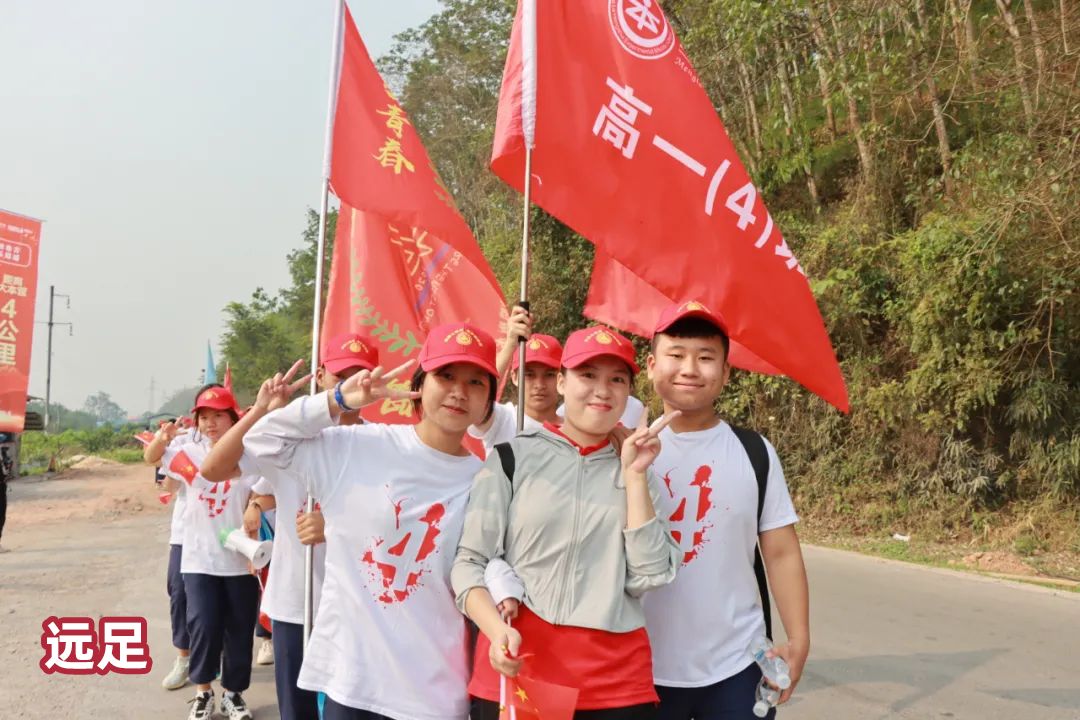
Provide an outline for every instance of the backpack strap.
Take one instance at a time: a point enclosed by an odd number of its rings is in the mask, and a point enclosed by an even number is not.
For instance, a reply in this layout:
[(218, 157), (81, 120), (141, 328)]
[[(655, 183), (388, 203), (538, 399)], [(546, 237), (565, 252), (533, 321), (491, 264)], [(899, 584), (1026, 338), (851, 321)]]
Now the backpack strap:
[(494, 448), (499, 456), (501, 465), (504, 473), (507, 478), (510, 485), (511, 499), (513, 496), (513, 482), (514, 478), (516, 461), (513, 449), (509, 442), (495, 444)]
[[(751, 462), (756, 479), (758, 493), (757, 498), (757, 522), (759, 528), (763, 511), (770, 463), (766, 446), (761, 435), (749, 429), (732, 426), (732, 430), (738, 438)], [(766, 629), (766, 636), (772, 640), (772, 621), (767, 579), (759, 542), (755, 547), (754, 558), (754, 571), (761, 599)]]

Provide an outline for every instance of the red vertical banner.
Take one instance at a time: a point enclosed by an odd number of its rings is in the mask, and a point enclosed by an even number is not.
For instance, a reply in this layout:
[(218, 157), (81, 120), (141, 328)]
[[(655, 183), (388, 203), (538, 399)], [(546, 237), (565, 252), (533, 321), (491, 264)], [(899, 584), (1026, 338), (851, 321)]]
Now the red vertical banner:
[(38, 252), (42, 221), (0, 210), (0, 432), (22, 432), (24, 425), (30, 368), (38, 269)]

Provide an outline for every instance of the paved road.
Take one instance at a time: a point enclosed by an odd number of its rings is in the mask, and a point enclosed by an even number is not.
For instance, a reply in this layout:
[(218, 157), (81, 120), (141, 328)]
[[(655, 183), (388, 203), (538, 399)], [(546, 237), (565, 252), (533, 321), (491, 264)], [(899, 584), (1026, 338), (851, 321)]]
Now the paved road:
[[(807, 547), (806, 556), (811, 577), (814, 644), (811, 660), (796, 696), (780, 717), (829, 720), (915, 718), (1080, 720), (1080, 595), (878, 560), (843, 552)], [(121, 500), (117, 510), (62, 522), (19, 527), (5, 534), (5, 543), (15, 551), (0, 556), (0, 718), (186, 718), (191, 688), (168, 693), (157, 685), (172, 659), (164, 582), (168, 517), (145, 484), (144, 468), (122, 470), (115, 483), (137, 487), (133, 500)], [(147, 617), (155, 668), (150, 676), (46, 676), (39, 670), (41, 623), (48, 615), (134, 615)], [(13, 484), (11, 513), (19, 513), (20, 502), (50, 500), (59, 504), (77, 502), (98, 491), (72, 480)], [(247, 697), (259, 720), (277, 719), (271, 668), (256, 668)], [(144, 503), (143, 512), (125, 513), (124, 504)]]

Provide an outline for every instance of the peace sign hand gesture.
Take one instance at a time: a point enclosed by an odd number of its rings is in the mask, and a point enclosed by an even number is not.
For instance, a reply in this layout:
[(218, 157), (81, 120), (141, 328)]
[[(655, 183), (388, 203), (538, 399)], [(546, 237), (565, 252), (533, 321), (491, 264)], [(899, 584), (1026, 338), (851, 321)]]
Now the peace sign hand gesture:
[(659, 454), (661, 447), (658, 435), (670, 422), (680, 415), (681, 411), (674, 411), (657, 419), (651, 426), (647, 424), (647, 413), (643, 413), (637, 427), (633, 433), (622, 442), (620, 455), (623, 470), (635, 473), (644, 473)]
[(265, 381), (260, 388), (255, 401), (255, 406), (265, 413), (284, 407), (289, 401), (293, 394), (310, 381), (312, 375), (308, 374), (297, 380), (292, 380), (303, 364), (304, 360), (297, 360), (285, 374), (278, 373)]
[[(421, 393), (392, 387), (392, 381), (403, 373), (414, 364), (416, 360), (410, 360), (387, 372), (380, 366), (371, 371), (361, 370), (340, 384), (340, 390), (345, 403), (349, 408), (358, 409), (377, 401), (384, 400), (419, 399)], [(342, 412), (331, 394), (330, 400), (332, 411)]]

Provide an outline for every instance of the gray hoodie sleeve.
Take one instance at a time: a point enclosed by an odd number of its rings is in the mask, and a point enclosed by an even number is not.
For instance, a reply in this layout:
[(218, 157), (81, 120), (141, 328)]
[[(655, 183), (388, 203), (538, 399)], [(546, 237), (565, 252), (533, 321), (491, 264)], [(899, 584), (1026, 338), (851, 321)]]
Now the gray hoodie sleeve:
[(485, 586), (485, 570), (490, 560), (504, 556), (504, 545), (511, 495), (510, 481), (502, 471), (498, 454), (490, 453), (484, 466), (475, 476), (468, 501), (462, 534), (451, 571), (451, 583), (459, 609), (464, 612), (465, 599), (471, 589)]
[[(657, 509), (657, 516), (640, 527), (624, 530), (624, 539), (627, 567), (625, 591), (633, 597), (639, 597), (648, 591), (668, 584), (674, 579), (681, 557), (680, 547), (671, 536), (666, 520), (662, 519)], [(651, 469), (647, 474), (651, 499), (655, 510), (659, 507), (659, 483)]]

